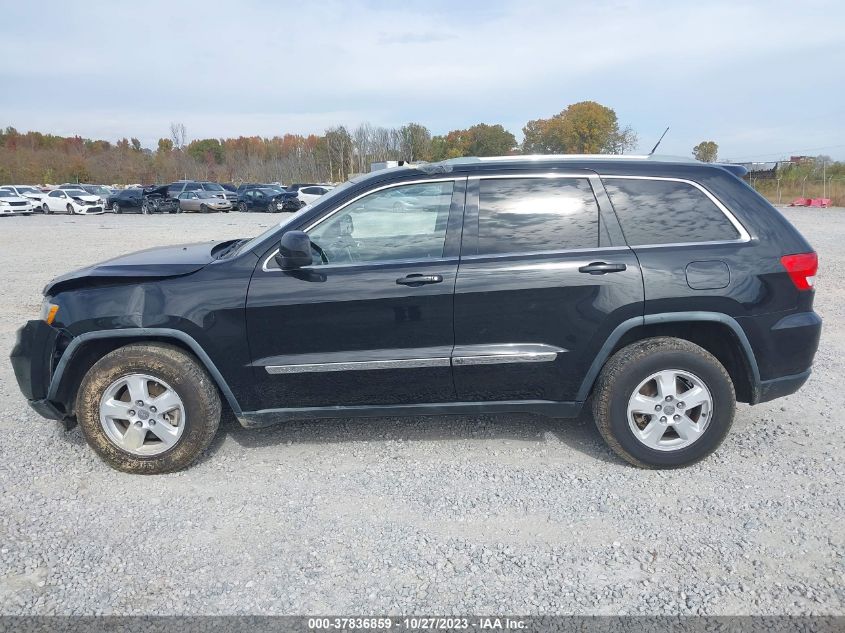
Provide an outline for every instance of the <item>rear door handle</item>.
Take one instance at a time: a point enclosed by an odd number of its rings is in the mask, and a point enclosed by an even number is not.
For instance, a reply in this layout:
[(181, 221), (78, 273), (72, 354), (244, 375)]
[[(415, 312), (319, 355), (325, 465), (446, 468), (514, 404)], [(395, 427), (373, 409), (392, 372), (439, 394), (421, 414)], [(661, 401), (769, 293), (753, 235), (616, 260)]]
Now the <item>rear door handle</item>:
[(626, 270), (626, 265), (622, 263), (593, 262), (587, 265), (579, 267), (579, 272), (597, 275), (615, 272), (621, 272)]
[(414, 287), (429, 284), (441, 283), (444, 278), (440, 275), (411, 274), (405, 277), (397, 279), (396, 284)]

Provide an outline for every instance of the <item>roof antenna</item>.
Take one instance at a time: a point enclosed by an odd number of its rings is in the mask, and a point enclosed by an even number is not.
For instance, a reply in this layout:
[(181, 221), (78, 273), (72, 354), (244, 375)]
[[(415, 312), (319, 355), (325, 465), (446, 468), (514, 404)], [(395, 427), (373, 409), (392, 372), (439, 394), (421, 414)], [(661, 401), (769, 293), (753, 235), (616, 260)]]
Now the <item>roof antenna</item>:
[(666, 134), (669, 130), (669, 126), (667, 126), (667, 127), (651, 151), (648, 155), (648, 156), (652, 156), (655, 152), (662, 141)]

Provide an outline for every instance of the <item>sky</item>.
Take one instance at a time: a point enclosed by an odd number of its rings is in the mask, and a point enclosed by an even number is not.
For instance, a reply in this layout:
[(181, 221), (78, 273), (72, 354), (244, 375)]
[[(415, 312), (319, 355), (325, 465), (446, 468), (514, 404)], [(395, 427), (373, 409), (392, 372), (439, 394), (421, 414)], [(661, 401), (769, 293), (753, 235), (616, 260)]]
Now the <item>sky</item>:
[(845, 161), (845, 1), (639, 0), (401, 1), (361, 0), (243, 0), (239, 2), (186, 0), (80, 1), (0, 0), (0, 126), (111, 140), (135, 136), (148, 148), (168, 135), (171, 121), (185, 124), (189, 138), (321, 133), (334, 124), (398, 126), (414, 120), (438, 135), (481, 122), (504, 125), (520, 139), (527, 120), (552, 116), (572, 103), (592, 99), (615, 110), (621, 124), (638, 132), (640, 153), (647, 153), (667, 126), (671, 127), (658, 153), (689, 156), (693, 146), (704, 139), (718, 142), (720, 159), (768, 161), (795, 154), (826, 155)]

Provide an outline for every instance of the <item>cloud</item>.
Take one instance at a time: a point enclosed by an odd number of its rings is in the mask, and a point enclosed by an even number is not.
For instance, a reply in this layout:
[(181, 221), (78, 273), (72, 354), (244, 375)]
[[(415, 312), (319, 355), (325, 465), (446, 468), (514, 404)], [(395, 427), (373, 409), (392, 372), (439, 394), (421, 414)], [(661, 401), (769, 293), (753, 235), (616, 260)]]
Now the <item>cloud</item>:
[(0, 108), (8, 122), (21, 129), (35, 128), (105, 137), (135, 135), (151, 146), (173, 120), (185, 122), (192, 137), (319, 132), (336, 123), (394, 125), (414, 120), (439, 133), (480, 122), (502, 123), (518, 135), (526, 120), (551, 115), (577, 100), (594, 99), (617, 110), (621, 121), (639, 131), (643, 148), (650, 148), (667, 124), (673, 127), (660, 150), (686, 154), (700, 139), (713, 138), (723, 147), (720, 153), (751, 154), (844, 142), (839, 118), (802, 120), (832, 110), (845, 91), (836, 80), (845, 58), (845, 43), (838, 27), (845, 19), (845, 6), (832, 2), (786, 3), (603, 1), (577, 4), (545, 0), (510, 2), (403, 2), (353, 1), (204, 3), (194, 0), (177, 3), (151, 0), (141, 5), (126, 2), (48, 3), (21, 3), (3, 10), (8, 28), (0, 42), (0, 83)]

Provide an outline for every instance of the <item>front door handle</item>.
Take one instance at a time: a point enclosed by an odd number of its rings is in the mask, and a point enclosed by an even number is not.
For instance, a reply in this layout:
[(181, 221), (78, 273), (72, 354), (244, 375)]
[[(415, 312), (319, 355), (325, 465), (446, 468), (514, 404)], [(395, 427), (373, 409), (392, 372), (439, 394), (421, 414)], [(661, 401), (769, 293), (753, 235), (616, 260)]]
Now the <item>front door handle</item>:
[(579, 272), (597, 275), (615, 272), (621, 272), (626, 270), (626, 265), (622, 263), (593, 262), (587, 265), (579, 267)]
[(397, 279), (396, 284), (414, 287), (428, 284), (441, 283), (444, 278), (440, 275), (411, 274), (405, 277)]

